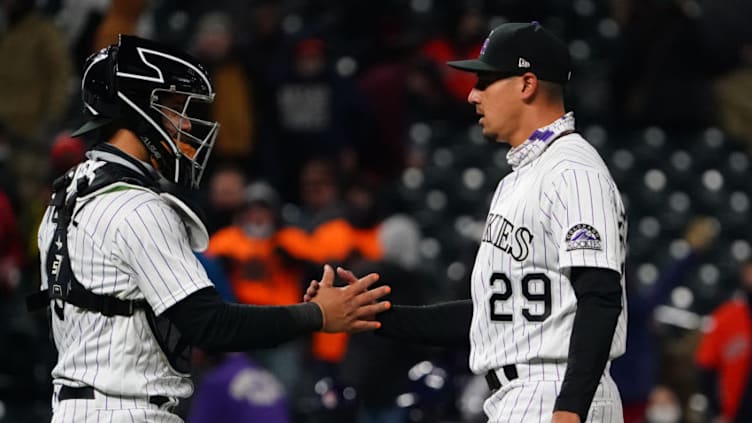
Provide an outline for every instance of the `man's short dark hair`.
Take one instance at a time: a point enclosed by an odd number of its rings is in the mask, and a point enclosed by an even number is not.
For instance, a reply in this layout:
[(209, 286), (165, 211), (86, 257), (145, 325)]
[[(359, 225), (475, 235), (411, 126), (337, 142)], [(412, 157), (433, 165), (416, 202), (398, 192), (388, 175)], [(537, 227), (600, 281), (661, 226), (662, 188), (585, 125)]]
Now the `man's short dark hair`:
[(539, 88), (544, 95), (549, 99), (553, 101), (563, 101), (564, 97), (564, 86), (559, 83), (548, 81), (539, 80), (538, 83)]

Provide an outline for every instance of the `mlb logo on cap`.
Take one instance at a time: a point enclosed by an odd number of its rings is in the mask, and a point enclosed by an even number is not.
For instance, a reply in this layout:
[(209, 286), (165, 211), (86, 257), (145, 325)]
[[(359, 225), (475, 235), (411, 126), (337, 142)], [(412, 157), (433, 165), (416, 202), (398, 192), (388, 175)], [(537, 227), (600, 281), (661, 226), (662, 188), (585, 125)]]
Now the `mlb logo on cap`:
[(484, 55), (487, 48), (489, 44), (491, 38), (493, 34), (493, 29), (488, 36), (484, 41), (481, 48), (480, 53), (481, 56)]

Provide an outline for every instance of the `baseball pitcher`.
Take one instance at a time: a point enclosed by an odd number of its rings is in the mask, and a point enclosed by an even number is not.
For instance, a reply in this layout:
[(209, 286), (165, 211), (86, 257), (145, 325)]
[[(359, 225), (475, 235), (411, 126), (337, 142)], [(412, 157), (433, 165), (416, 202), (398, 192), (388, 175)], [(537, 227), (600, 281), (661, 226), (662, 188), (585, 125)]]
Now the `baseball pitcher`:
[[(626, 231), (625, 210), (618, 190), (604, 162), (593, 147), (575, 131), (574, 113), (564, 113), (563, 91), (570, 76), (570, 58), (567, 45), (537, 23), (506, 23), (494, 29), (485, 41), (478, 59), (449, 62), (450, 67), (477, 74), (477, 83), (468, 96), (468, 102), (475, 107), (484, 136), (511, 144), (506, 158), (514, 170), (499, 182), (491, 203), (471, 277), (472, 299), (421, 307), (396, 306), (377, 318), (383, 325), (377, 333), (397, 339), (443, 345), (470, 344), (470, 368), (476, 374), (485, 375), (491, 392), (483, 407), (490, 421), (501, 423), (623, 422), (619, 392), (609, 374), (609, 362), (625, 351), (626, 327), (624, 270)], [(316, 297), (318, 285), (311, 284), (305, 299)], [(340, 274), (354, 282), (356, 277), (341, 269)]]

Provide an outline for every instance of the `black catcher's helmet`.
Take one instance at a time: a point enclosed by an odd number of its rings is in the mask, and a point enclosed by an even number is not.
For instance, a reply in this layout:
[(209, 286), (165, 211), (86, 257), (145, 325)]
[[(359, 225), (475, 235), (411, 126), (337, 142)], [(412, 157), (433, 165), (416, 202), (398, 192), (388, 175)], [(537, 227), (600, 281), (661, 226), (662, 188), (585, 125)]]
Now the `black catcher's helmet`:
[(206, 69), (195, 59), (180, 51), (155, 42), (132, 36), (120, 35), (118, 44), (103, 49), (88, 58), (82, 80), (82, 94), (88, 121), (73, 136), (78, 136), (111, 123), (133, 131), (150, 152), (159, 167), (160, 172), (167, 180), (191, 188), (197, 188), (214, 144), (219, 125), (216, 121), (209, 120), (209, 107), (214, 98), (214, 91)]

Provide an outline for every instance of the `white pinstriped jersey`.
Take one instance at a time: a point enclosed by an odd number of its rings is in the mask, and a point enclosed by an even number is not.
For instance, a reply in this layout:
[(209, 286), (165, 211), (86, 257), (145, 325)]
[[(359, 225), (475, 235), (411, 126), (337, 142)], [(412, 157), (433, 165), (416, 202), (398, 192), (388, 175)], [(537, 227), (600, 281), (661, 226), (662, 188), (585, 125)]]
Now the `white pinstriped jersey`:
[[(578, 134), (574, 133), (574, 116), (569, 113), (554, 123), (535, 132), (526, 142), (509, 152), (508, 159), (514, 170), (500, 181), (494, 195), (471, 277), (471, 287), (474, 309), (470, 335), (471, 344), (470, 367), (477, 375), (510, 364), (532, 363), (543, 360), (566, 361), (577, 303), (569, 277), (571, 267), (583, 266), (612, 269), (622, 273), (622, 291), (624, 287), (623, 265), (625, 258), (626, 226), (624, 209), (619, 192), (606, 166), (594, 148)], [(612, 359), (624, 353), (626, 338), (626, 295), (623, 310), (619, 317), (610, 353)]]
[[(190, 294), (211, 284), (203, 268), (190, 248), (187, 232), (178, 214), (158, 194), (140, 187), (131, 186), (124, 189), (79, 198), (68, 231), (68, 244), (71, 268), (80, 283), (94, 293), (112, 295), (124, 300), (145, 299), (158, 315)], [(172, 369), (150, 329), (143, 310), (138, 310), (132, 317), (120, 316), (107, 317), (101, 314), (81, 309), (65, 303), (63, 321), (52, 312), (52, 332), (59, 354), (58, 361), (52, 372), (53, 384), (72, 386), (88, 385), (109, 396), (140, 397), (159, 395), (184, 398), (192, 395), (193, 387), (187, 376)], [(46, 257), (55, 227), (51, 220), (51, 209), (47, 209), (39, 229), (38, 238), (42, 267), (42, 290), (47, 288)], [(127, 162), (108, 152), (89, 152), (90, 159), (78, 166), (76, 177), (85, 177), (101, 160)]]

